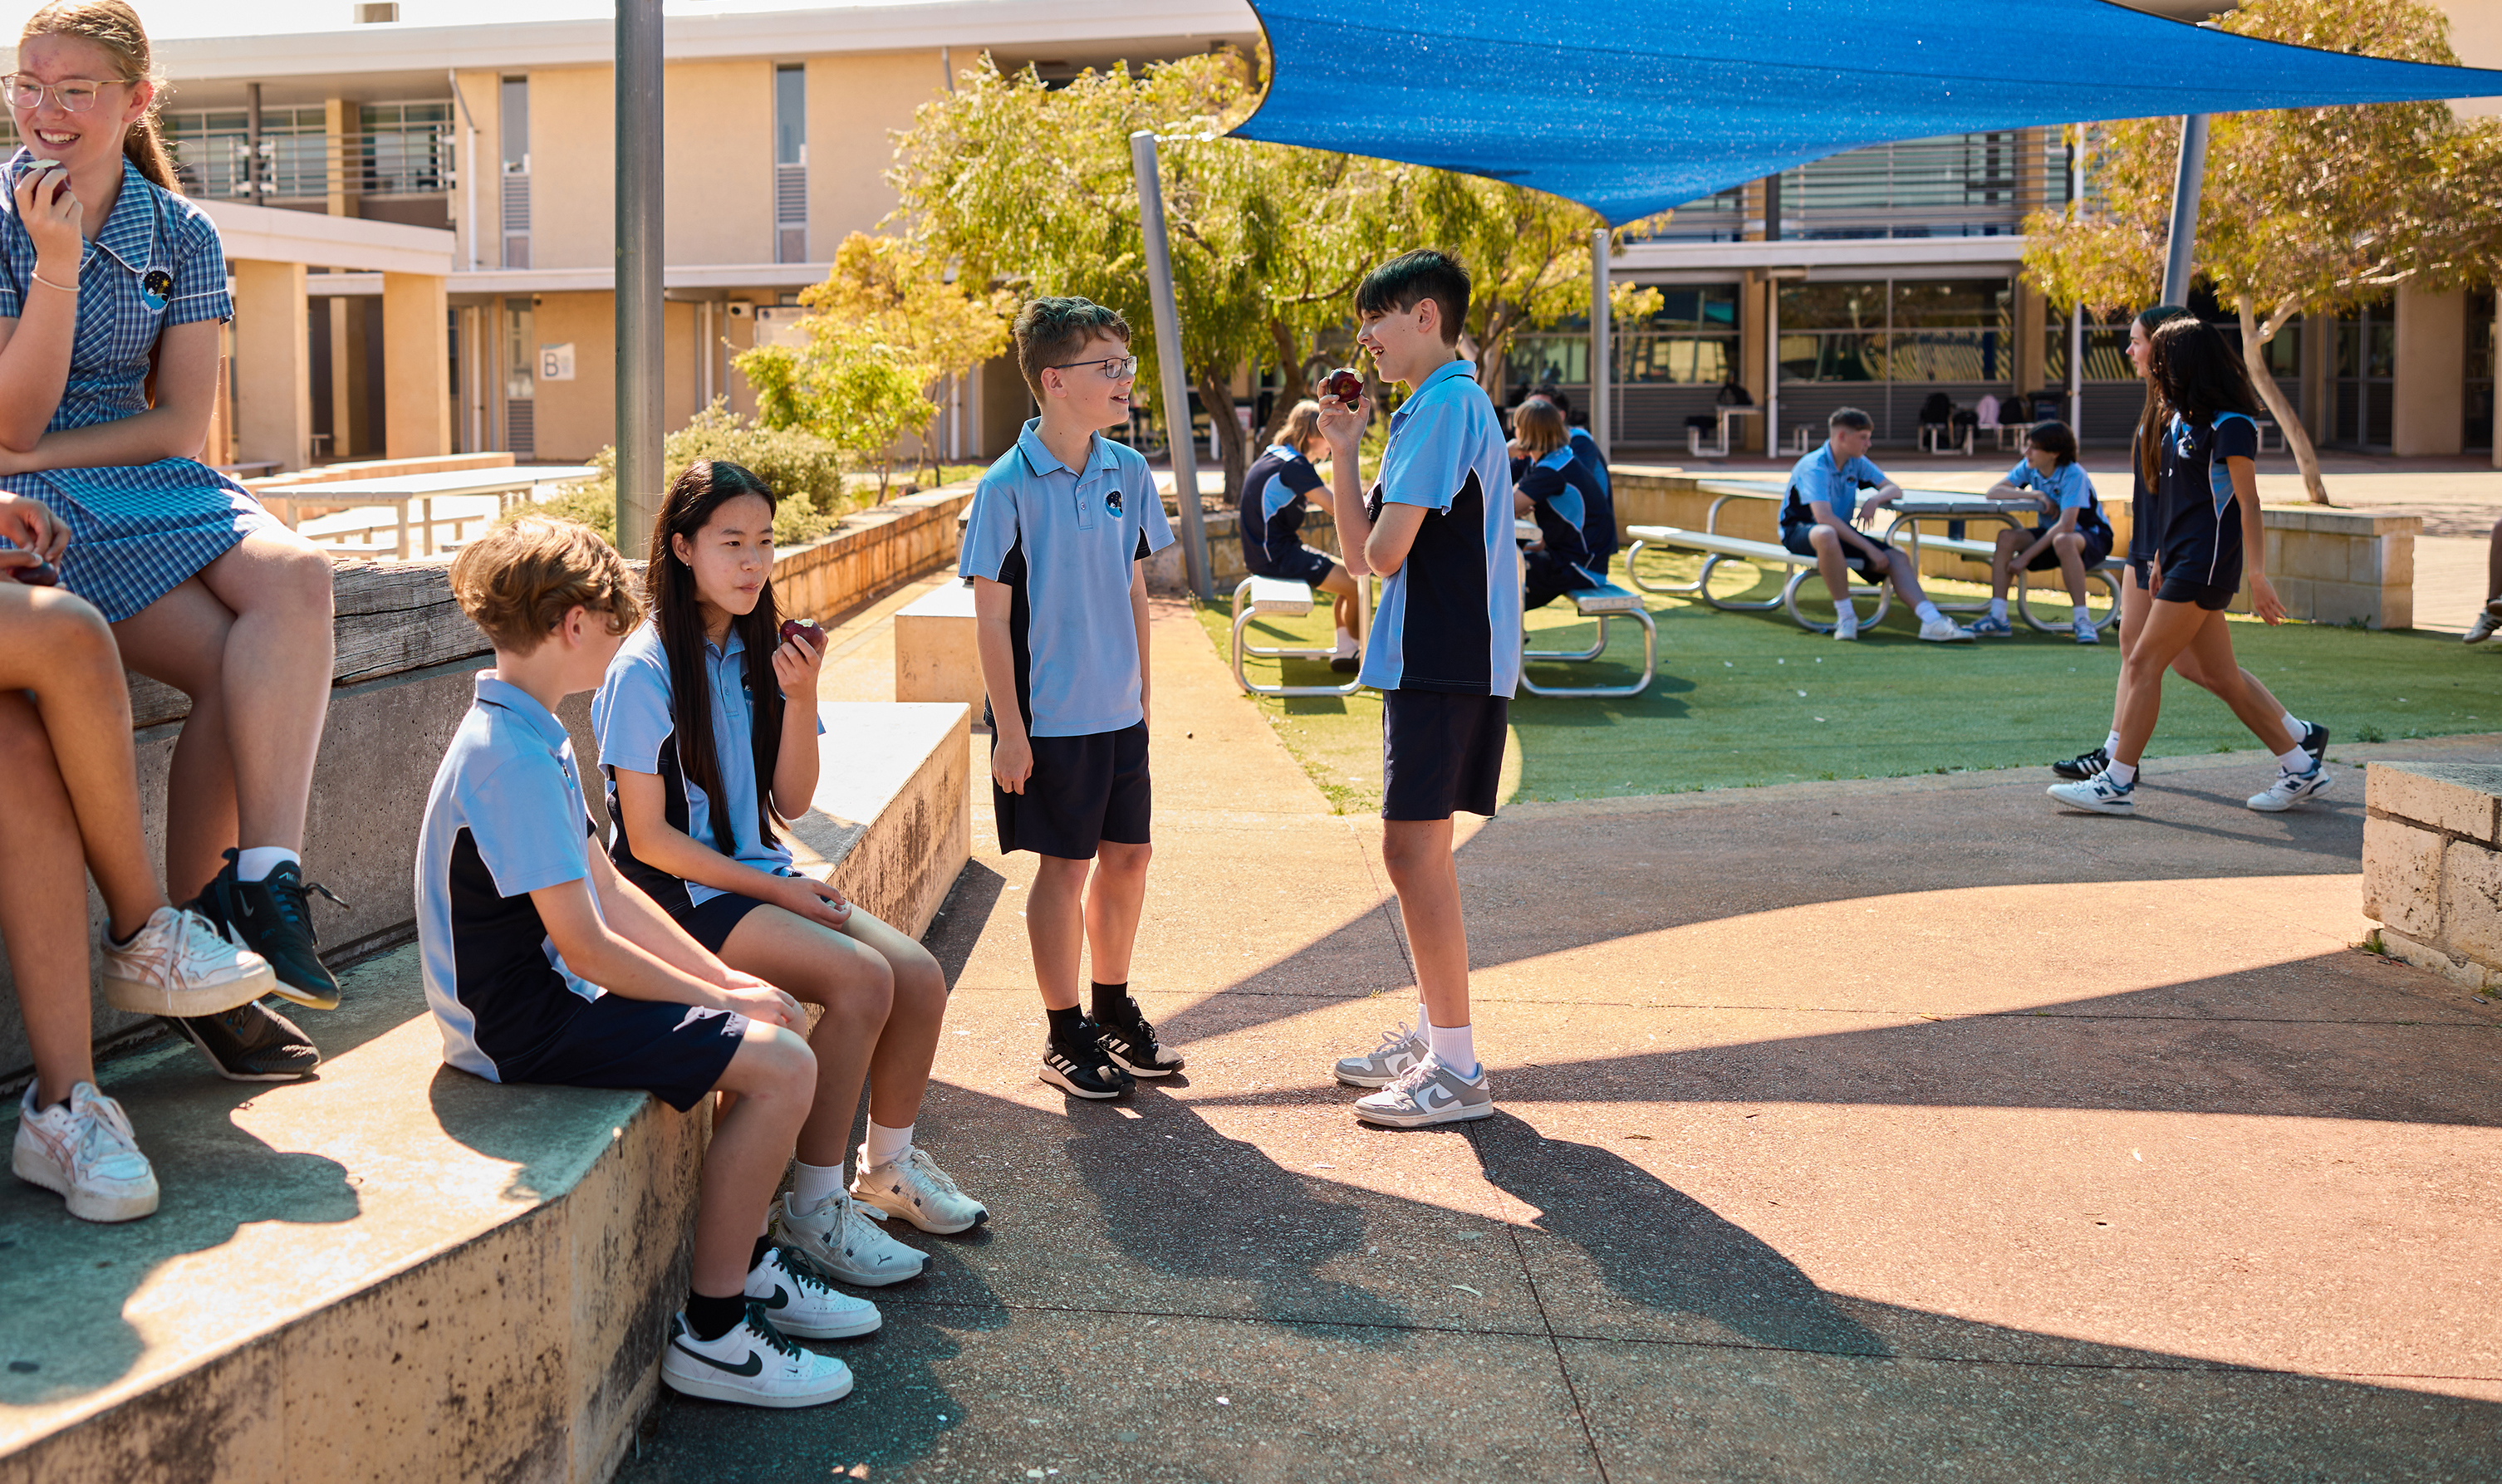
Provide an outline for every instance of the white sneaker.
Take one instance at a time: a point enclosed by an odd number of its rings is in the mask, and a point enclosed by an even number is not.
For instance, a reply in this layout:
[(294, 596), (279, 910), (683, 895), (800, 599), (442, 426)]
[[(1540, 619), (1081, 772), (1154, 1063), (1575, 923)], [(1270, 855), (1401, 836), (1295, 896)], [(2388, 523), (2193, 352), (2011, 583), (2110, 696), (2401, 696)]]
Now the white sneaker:
[(2247, 808), (2262, 812), (2284, 812), (2299, 803), (2328, 791), (2335, 781), (2323, 763), (2315, 762), (2309, 771), (2299, 774), (2282, 769), (2269, 789), (2247, 799)]
[(661, 1359), (661, 1381), (675, 1392), (710, 1400), (775, 1408), (804, 1407), (839, 1400), (853, 1390), (853, 1375), (843, 1361), (799, 1347), (778, 1332), (753, 1302), (740, 1323), (713, 1341), (697, 1340), (687, 1328), (683, 1314), (672, 1315), (668, 1342)]
[(1403, 1020), (1385, 1032), (1378, 1047), (1365, 1056), (1340, 1059), (1334, 1064), (1336, 1080), (1355, 1087), (1379, 1088), (1388, 1085), (1426, 1058), (1430, 1046), (1420, 1029), (1413, 1029)]
[(2099, 630), (2091, 619), (2073, 620), (2074, 640), (2078, 645), (2095, 646), (2100, 644)]
[(1839, 641), (1855, 641), (1858, 637), (1858, 623), (1854, 612), (1845, 612), (1837, 616), (1837, 621), (1832, 631), (1832, 637)]
[(2496, 600), (2479, 611), (2462, 640), (2466, 644), (2476, 644), (2486, 640), (2502, 629), (2502, 600)]
[(38, 1109), (36, 1085), (30, 1082), (22, 1096), (13, 1153), (13, 1170), (17, 1178), (64, 1196), (71, 1216), (96, 1223), (123, 1222), (151, 1215), (158, 1208), (159, 1188), (149, 1160), (137, 1149), (131, 1126), (119, 1105), (86, 1081), (76, 1082), (66, 1104)]
[(2135, 809), (2134, 791), (2135, 781), (2125, 784), (2115, 783), (2106, 771), (2084, 780), (2050, 785), (2046, 791), (2050, 797), (2065, 807), (2081, 811), (2119, 815), (2133, 815)]
[(786, 1334), (814, 1339), (849, 1337), (869, 1333), (881, 1328), (882, 1315), (871, 1301), (840, 1292), (826, 1282), (797, 1251), (775, 1245), (748, 1275), (743, 1292), (760, 1305), (775, 1329)]
[(1976, 636), (1950, 618), (1942, 615), (1938, 620), (1922, 622), (1917, 636), (1920, 640), (1930, 642), (1971, 642)]
[(987, 1219), (985, 1205), (964, 1195), (955, 1181), (918, 1147), (908, 1147), (901, 1158), (871, 1167), (864, 1143), (860, 1150), (850, 1194), (857, 1204), (904, 1219), (925, 1232), (947, 1234), (958, 1233)]
[(792, 1194), (786, 1193), (775, 1202), (770, 1225), (775, 1241), (794, 1249), (828, 1277), (857, 1286), (881, 1287), (920, 1275), (926, 1263), (926, 1255), (895, 1239), (867, 1218), (846, 1193), (839, 1191), (806, 1213), (794, 1208)]
[(116, 945), (107, 932), (101, 944), (103, 989), (108, 1002), (117, 1008), (139, 1013), (185, 1018), (219, 1015), (270, 994), (275, 985), (274, 971), (261, 956), (227, 939), (197, 912), (170, 907), (158, 907), (128, 944)]
[(1353, 1107), (1359, 1120), (1406, 1129), (1488, 1118), (1494, 1111), (1489, 1079), (1481, 1065), (1473, 1078), (1463, 1077), (1431, 1054), (1381, 1091), (1357, 1100)]

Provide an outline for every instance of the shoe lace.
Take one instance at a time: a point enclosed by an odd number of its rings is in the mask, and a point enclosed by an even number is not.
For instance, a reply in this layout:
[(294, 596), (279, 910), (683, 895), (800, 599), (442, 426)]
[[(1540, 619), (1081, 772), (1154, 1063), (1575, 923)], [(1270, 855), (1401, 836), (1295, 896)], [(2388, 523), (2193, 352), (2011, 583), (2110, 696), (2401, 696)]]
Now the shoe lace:
[(353, 911), (351, 905), (324, 885), (306, 881), (291, 874), (274, 874), (266, 880), (273, 903), (281, 917), (287, 925), (300, 928), (315, 941), (319, 942), (319, 935), (311, 921), (308, 904), (308, 894), (318, 894), (343, 909)]
[(796, 1358), (802, 1353), (800, 1347), (772, 1325), (761, 1299), (751, 1299), (746, 1306), (746, 1317), (749, 1326), (766, 1346), (788, 1357)]
[(85, 1115), (77, 1146), (79, 1160), (82, 1166), (90, 1168), (117, 1155), (137, 1152), (135, 1134), (124, 1112), (116, 1101), (99, 1094), (83, 1101), (80, 1110)]
[(1379, 1056), (1403, 1048), (1413, 1038), (1415, 1033), (1403, 1018), (1384, 1032), (1374, 1055)]
[(200, 912), (185, 908), (177, 910), (176, 946), (180, 959), (187, 963), (210, 962), (240, 951)]
[(916, 1146), (908, 1150), (902, 1162), (905, 1166), (917, 1174), (930, 1188), (961, 1197), (964, 1194), (956, 1182), (926, 1153)]
[(857, 1201), (852, 1198), (847, 1191), (837, 1190), (829, 1198), (839, 1204), (838, 1218), (834, 1227), (836, 1245), (847, 1254), (869, 1249), (871, 1235), (884, 1236), (883, 1231), (869, 1220)]
[(777, 1244), (773, 1250), (782, 1271), (794, 1285), (803, 1291), (835, 1292), (831, 1284), (819, 1275), (803, 1255), (789, 1246)]
[(1430, 1056), (1418, 1060), (1388, 1086), (1385, 1091), (1411, 1095), (1435, 1074), (1437, 1064)]

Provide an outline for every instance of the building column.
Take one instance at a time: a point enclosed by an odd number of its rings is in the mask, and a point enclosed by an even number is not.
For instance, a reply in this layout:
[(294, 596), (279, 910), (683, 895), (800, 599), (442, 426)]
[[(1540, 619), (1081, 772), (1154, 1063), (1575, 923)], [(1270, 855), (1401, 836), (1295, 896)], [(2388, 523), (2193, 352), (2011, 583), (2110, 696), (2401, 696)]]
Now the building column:
[(448, 304), (445, 279), (441, 276), (386, 272), (383, 292), (386, 456), (395, 458), (444, 455), (452, 452), (452, 413), (449, 372)]
[(239, 259), (230, 263), (235, 285), (235, 375), (234, 444), (239, 461), (276, 460), (285, 469), (302, 468), (309, 460), (312, 421), (308, 349), (310, 321), (306, 265)]
[(2465, 289), (2426, 292), (2409, 283), (2400, 285), (2396, 294), (2395, 360), (2391, 414), (2391, 452), (2398, 456), (2456, 455), (2462, 451), (2463, 438), (2465, 346)]
[(2042, 294), (2023, 277), (2020, 268), (2014, 272), (2012, 310), (2013, 336), (2013, 375), (2006, 379), (2020, 392), (2028, 394), (2050, 385), (2046, 378), (2047, 303)]

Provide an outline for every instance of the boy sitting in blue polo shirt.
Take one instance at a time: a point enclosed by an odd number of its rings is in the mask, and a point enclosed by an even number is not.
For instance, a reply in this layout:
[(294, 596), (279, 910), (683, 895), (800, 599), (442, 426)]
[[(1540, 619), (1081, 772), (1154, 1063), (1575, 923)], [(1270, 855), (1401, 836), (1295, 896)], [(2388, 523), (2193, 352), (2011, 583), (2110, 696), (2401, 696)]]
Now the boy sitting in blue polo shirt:
[(1394, 1028), (1372, 1053), (1336, 1062), (1339, 1081), (1381, 1090), (1356, 1101), (1359, 1119), (1412, 1128), (1492, 1116), (1491, 1086), (1473, 1049), (1466, 931), (1452, 848), (1454, 811), (1495, 814), (1509, 704), (1521, 671), (1522, 634), (1509, 455), (1495, 409), (1456, 347), (1472, 291), (1468, 272), (1442, 252), (1418, 249), (1374, 268), (1358, 287), (1359, 343), (1383, 378), (1414, 388), (1393, 416), (1378, 479), (1368, 497), (1358, 490), (1358, 446), (1369, 409), (1324, 398), (1321, 428), (1331, 447), (1333, 498), (1343, 550), (1355, 571), (1386, 575), (1359, 678), (1383, 693), (1384, 856), (1414, 959), (1420, 998), (1417, 1026)]
[(495, 645), (495, 666), (476, 677), (477, 700), (458, 727), (434, 779), (422, 827), (415, 887), (425, 994), (452, 1065), (489, 1080), (644, 1090), (684, 1113), (717, 1090), (740, 1095), (714, 1122), (696, 1220), (691, 1292), (661, 1353), (662, 1382), (685, 1394), (777, 1408), (832, 1401), (852, 1390), (849, 1367), (784, 1337), (856, 1334), (877, 1327), (875, 1308), (830, 1288), (796, 1255), (759, 1235), (812, 1097), (817, 1071), (800, 1004), (775, 987), (721, 964), (591, 846), (593, 833), (567, 730), (553, 713), (568, 694), (594, 690), (640, 610), (626, 564), (598, 535), (574, 523), (532, 517), (494, 529), (463, 550), (450, 571), (456, 600)]
[[(1972, 633), (1946, 617), (1925, 596), (1912, 558), (1855, 529), (1855, 510), (1871, 517), (1900, 496), (1903, 491), (1864, 455), (1873, 440), (1873, 419), (1860, 409), (1844, 407), (1830, 415), (1828, 441), (1794, 465), (1779, 519), (1783, 547), (1801, 556), (1814, 556), (1837, 611), (1833, 637), (1845, 641), (1858, 639), (1858, 621), (1849, 591), (1849, 572), (1854, 569), (1874, 584), (1890, 579), (1903, 599), (1920, 620), (1919, 639), (1934, 642), (1970, 641)], [(1856, 497), (1863, 487), (1879, 491), (1862, 505)]]
[(1301, 533), (1308, 509), (1308, 496), (1325, 489), (1312, 457), (1327, 449), (1317, 432), (1319, 403), (1305, 398), (1290, 410), (1280, 429), (1279, 442), (1266, 450), (1246, 471), (1237, 523), (1248, 572), (1301, 583), (1333, 594), (1337, 644), (1331, 668), (1341, 673), (1354, 673), (1360, 660), (1355, 579), (1331, 555), (1302, 543)]
[(1987, 615), (1970, 625), (1976, 635), (2005, 635), (2012, 632), (2007, 617), (2008, 591), (2016, 572), (2062, 569), (2072, 600), (2074, 641), (2082, 645), (2099, 645), (2099, 635), (2086, 604), (2087, 572), (2110, 556), (2113, 533), (2101, 512), (2092, 484), (2079, 463), (2076, 437), (2064, 422), (2053, 420), (2040, 422), (2029, 431), (2026, 456), (1987, 492), (1995, 499), (2033, 497), (2052, 520), (2038, 523), (2028, 532), (2010, 526), (1999, 531), (1991, 563), (1993, 597)]
[[(1126, 424), (1137, 362), (1123, 317), (1079, 296), (1031, 299), (1012, 323), (1018, 362), (1042, 412), (979, 481), (968, 514), (959, 569), (975, 590), (978, 650), (989, 702), (995, 815), (1000, 849), (1040, 855), (1027, 912), (1030, 946), (1049, 1022), (1040, 1077), (1082, 1098), (1113, 1098), (1132, 1089), (1133, 1076), (1167, 1076), (1184, 1062), (1163, 1051), (1127, 984), (1150, 855), (1148, 610), (1140, 560), (1173, 541), (1144, 457), (1099, 431)], [(1093, 949), (1092, 1017), (1079, 1008), (1081, 946)]]
[(1524, 608), (1541, 608), (1562, 594), (1602, 585), (1592, 570), (1584, 532), (1590, 510), (1600, 499), (1597, 484), (1571, 447), (1562, 410), (1542, 398), (1532, 397), (1514, 412), (1513, 442), (1514, 515), (1533, 519), (1540, 530), (1539, 542), (1524, 554)]

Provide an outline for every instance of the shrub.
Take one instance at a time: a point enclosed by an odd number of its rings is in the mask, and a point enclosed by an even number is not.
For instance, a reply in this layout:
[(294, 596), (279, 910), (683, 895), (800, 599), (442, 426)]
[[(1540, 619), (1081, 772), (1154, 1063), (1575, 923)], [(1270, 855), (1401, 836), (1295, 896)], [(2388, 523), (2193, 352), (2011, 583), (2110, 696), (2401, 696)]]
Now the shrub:
[[(841, 453), (831, 441), (799, 429), (761, 427), (727, 410), (726, 399), (717, 398), (682, 428), (667, 435), (664, 446), (664, 477), (669, 478), (697, 458), (726, 460), (745, 465), (779, 494), (774, 526), (776, 545), (793, 546), (816, 539), (831, 529), (841, 515), (868, 503), (867, 495), (845, 492)], [(612, 446), (594, 455), (591, 462), (602, 472), (597, 480), (573, 488), (555, 499), (521, 508), (579, 520), (615, 543), (615, 450)]]

